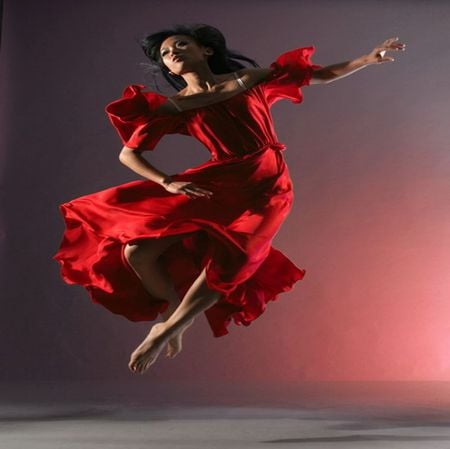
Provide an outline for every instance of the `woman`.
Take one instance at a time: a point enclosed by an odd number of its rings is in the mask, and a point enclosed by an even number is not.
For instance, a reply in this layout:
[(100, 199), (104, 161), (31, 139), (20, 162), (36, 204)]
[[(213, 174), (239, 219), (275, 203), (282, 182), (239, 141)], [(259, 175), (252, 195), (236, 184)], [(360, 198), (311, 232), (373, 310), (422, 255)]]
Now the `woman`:
[[(178, 93), (170, 98), (153, 91), (143, 91), (144, 85), (129, 85), (119, 99), (107, 105), (105, 110), (124, 144), (119, 157), (121, 162), (146, 179), (127, 183), (75, 199), (59, 206), (67, 227), (60, 247), (54, 258), (60, 262), (62, 278), (68, 283), (84, 285), (93, 301), (133, 321), (154, 320), (160, 312), (165, 320), (154, 325), (147, 336), (131, 355), (129, 367), (132, 372), (143, 373), (155, 362), (162, 349), (167, 345), (167, 357), (174, 357), (182, 348), (182, 335), (199, 313), (204, 312), (215, 337), (225, 335), (230, 321), (247, 326), (265, 311), (267, 303), (304, 277), (306, 273), (270, 244), (291, 208), (293, 200), (292, 184), (282, 153), (286, 146), (277, 141), (270, 113), (271, 104), (283, 98), (299, 104), (303, 98), (300, 87), (312, 84), (325, 84), (344, 77), (364, 67), (394, 60), (383, 55), (389, 50), (402, 50), (406, 47), (395, 38), (388, 39), (368, 54), (351, 61), (324, 67), (309, 61), (315, 47), (303, 47), (283, 53), (267, 68), (261, 68), (252, 60), (227, 49), (223, 35), (215, 27), (202, 25), (179, 26), (147, 36), (142, 42), (144, 52)], [(157, 169), (142, 156), (142, 152), (152, 150), (163, 136), (171, 133), (185, 134), (199, 139), (211, 153), (211, 160), (171, 177)], [(256, 68), (244, 67), (237, 59), (248, 61)]]

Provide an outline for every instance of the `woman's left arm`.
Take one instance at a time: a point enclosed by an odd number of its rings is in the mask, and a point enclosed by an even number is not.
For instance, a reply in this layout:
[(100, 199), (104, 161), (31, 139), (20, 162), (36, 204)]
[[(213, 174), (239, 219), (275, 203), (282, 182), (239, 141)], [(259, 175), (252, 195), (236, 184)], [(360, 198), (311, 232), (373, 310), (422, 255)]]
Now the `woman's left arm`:
[(400, 38), (396, 37), (385, 40), (382, 44), (381, 44), (373, 49), (370, 53), (357, 58), (353, 60), (344, 62), (322, 67), (313, 71), (310, 84), (326, 84), (341, 79), (370, 65), (383, 63), (390, 61), (394, 61), (394, 58), (385, 55), (386, 51), (392, 51), (405, 50), (406, 44), (396, 41)]

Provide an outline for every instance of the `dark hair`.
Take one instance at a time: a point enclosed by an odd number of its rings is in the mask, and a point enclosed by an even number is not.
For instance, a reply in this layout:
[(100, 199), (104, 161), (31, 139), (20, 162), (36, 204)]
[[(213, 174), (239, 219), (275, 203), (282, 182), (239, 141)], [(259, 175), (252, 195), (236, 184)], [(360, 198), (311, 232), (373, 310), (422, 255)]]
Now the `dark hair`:
[(173, 35), (186, 35), (191, 37), (200, 45), (210, 47), (214, 50), (214, 54), (209, 57), (208, 62), (211, 71), (216, 74), (228, 73), (246, 67), (236, 60), (246, 61), (255, 67), (260, 67), (256, 61), (243, 55), (236, 51), (228, 49), (226, 45), (226, 40), (223, 34), (216, 28), (212, 26), (204, 24), (176, 24), (172, 28), (153, 33), (141, 39), (139, 43), (145, 54), (150, 61), (150, 71), (153, 72), (154, 81), (156, 72), (162, 73), (163, 77), (178, 91), (186, 87), (186, 83), (182, 77), (178, 75), (171, 75), (168, 69), (162, 61), (160, 50), (161, 45), (165, 39)]

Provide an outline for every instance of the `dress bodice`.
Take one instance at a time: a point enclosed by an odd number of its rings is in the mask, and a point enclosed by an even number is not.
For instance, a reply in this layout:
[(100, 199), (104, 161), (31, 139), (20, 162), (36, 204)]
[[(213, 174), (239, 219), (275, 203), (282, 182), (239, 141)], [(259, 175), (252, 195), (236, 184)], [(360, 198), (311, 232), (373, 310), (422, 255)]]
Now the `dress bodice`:
[(257, 85), (245, 91), (241, 92), (226, 100), (207, 106), (183, 112), (178, 118), (180, 122), (178, 126), (179, 132), (192, 136), (202, 143), (211, 154), (213, 159), (223, 159), (240, 156), (250, 153), (267, 144), (277, 142), (277, 137), (274, 128), (269, 106), (264, 97), (264, 93), (261, 85)]

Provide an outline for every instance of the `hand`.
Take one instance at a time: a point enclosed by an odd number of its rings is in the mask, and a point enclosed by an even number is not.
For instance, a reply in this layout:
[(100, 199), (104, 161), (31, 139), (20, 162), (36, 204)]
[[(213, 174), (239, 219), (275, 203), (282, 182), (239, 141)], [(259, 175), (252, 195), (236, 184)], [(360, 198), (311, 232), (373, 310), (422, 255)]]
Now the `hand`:
[(377, 64), (386, 62), (390, 61), (394, 61), (394, 58), (390, 57), (385, 57), (386, 51), (391, 50), (405, 50), (406, 44), (399, 42), (397, 42), (399, 38), (395, 37), (386, 40), (381, 44), (373, 49), (366, 57), (367, 64)]
[(208, 197), (212, 196), (213, 192), (202, 188), (198, 186), (191, 182), (181, 181), (171, 181), (162, 184), (165, 189), (170, 192), (176, 194), (184, 194), (189, 197), (193, 199), (199, 197)]

